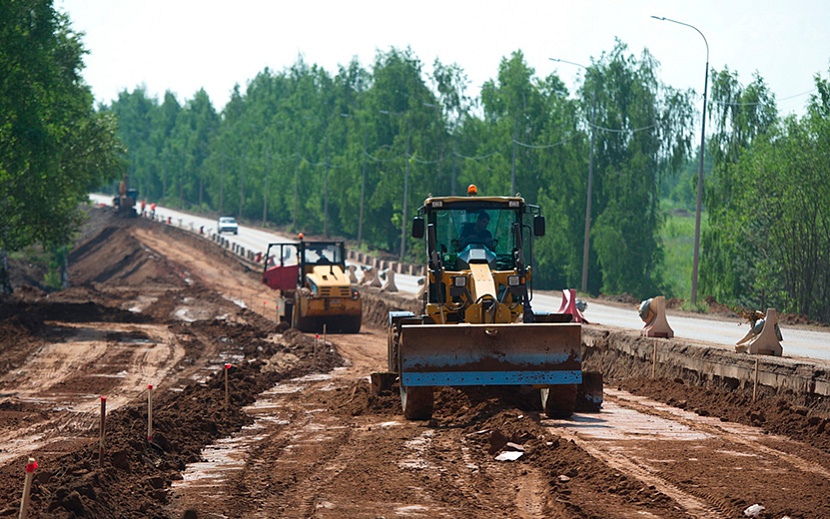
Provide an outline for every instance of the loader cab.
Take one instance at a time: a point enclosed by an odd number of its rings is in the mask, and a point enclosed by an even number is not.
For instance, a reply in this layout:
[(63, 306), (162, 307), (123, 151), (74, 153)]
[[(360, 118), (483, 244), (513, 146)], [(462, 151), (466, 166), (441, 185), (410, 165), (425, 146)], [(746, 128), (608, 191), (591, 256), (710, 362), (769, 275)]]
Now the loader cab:
[[(450, 270), (461, 270), (471, 262), (486, 261), (492, 270), (513, 270), (520, 259), (525, 266), (531, 265), (531, 236), (542, 236), (545, 231), (545, 223), (538, 207), (527, 204), (520, 197), (447, 197), (443, 198), (428, 198), (420, 209), (413, 223), (412, 233), (415, 238), (423, 238), (429, 226), (434, 229), (435, 241), (427, 240), (427, 255), (432, 258), (436, 252), (444, 268)], [(516, 252), (521, 254), (522, 258), (517, 258)]]

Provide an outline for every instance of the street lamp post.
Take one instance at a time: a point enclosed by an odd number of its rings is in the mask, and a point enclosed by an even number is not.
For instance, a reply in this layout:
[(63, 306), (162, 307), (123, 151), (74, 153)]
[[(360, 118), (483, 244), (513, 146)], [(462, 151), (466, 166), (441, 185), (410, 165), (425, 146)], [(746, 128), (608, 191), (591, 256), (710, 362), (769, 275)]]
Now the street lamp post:
[(704, 160), (705, 136), (706, 107), (707, 101), (708, 76), (709, 64), (709, 49), (708, 42), (702, 32), (692, 25), (663, 17), (652, 16), (652, 18), (685, 26), (693, 29), (703, 38), (706, 48), (706, 65), (704, 85), (702, 114), (701, 125), (701, 139), (699, 153), (699, 163), (697, 185), (697, 192), (695, 226), (693, 265), (691, 296), (692, 305), (695, 306), (697, 300), (700, 235), (702, 203), (703, 176)]
[[(596, 83), (594, 81), (592, 99), (592, 114), (589, 159), (589, 168), (587, 184), (585, 223), (583, 247), (583, 262), (582, 267), (581, 290), (583, 293), (587, 291), (589, 260), (592, 202), (592, 190), (594, 166), (595, 133), (596, 119), (596, 100), (597, 90)], [(590, 69), (582, 64), (554, 58), (550, 58), (552, 61), (565, 63), (577, 66), (586, 70), (586, 77)]]

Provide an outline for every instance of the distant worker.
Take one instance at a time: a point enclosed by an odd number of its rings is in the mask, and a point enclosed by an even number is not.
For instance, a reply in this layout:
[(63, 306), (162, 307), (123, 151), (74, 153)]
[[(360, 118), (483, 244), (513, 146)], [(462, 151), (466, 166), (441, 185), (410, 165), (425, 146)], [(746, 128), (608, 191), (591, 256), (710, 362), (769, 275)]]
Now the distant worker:
[(146, 201), (142, 199), (141, 202), (141, 215), (143, 216), (145, 215), (146, 205)]
[(460, 246), (462, 250), (471, 244), (480, 244), (490, 249), (494, 249), (494, 241), (491, 232), (487, 229), (490, 219), (489, 214), (484, 211), (479, 211), (475, 224), (466, 224), (459, 241)]

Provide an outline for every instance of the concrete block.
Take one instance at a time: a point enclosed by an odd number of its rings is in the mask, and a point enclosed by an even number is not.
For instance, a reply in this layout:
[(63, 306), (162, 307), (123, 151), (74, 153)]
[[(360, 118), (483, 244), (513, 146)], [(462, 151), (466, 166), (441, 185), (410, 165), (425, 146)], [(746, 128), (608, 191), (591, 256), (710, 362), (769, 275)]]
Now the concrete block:
[(657, 296), (642, 302), (640, 306), (640, 317), (646, 323), (644, 327), (641, 331), (641, 335), (649, 337), (655, 337), (670, 338), (674, 337), (674, 333), (666, 318), (665, 305), (665, 300), (664, 296)]
[(381, 292), (397, 292), (398, 289), (395, 283), (395, 272), (393, 268), (388, 268), (380, 272), (380, 274), (383, 279), (380, 289)]

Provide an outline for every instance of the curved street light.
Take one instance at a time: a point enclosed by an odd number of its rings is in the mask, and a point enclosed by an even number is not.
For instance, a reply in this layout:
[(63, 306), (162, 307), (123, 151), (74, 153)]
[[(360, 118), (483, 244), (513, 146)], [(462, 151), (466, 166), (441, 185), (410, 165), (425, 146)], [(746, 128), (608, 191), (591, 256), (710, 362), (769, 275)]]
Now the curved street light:
[[(596, 82), (594, 82), (593, 89), (591, 130), (589, 160), (589, 170), (588, 175), (587, 188), (584, 238), (583, 249), (583, 262), (582, 267), (581, 290), (583, 293), (587, 292), (588, 271), (591, 221), (592, 201), (592, 190), (594, 163), (595, 130), (596, 120), (596, 97), (597, 91)], [(578, 63), (555, 58), (548, 58), (552, 61), (565, 63), (580, 67), (586, 70), (586, 75), (591, 72), (588, 67)]]
[(673, 23), (688, 27), (695, 30), (703, 39), (706, 47), (706, 65), (703, 98), (703, 104), (701, 126), (701, 138), (699, 154), (699, 161), (695, 225), (694, 250), (691, 295), (691, 302), (695, 307), (697, 299), (700, 238), (702, 198), (704, 158), (706, 110), (708, 80), (709, 58), (709, 49), (708, 42), (702, 32), (692, 25), (663, 17), (651, 16), (654, 19)]

